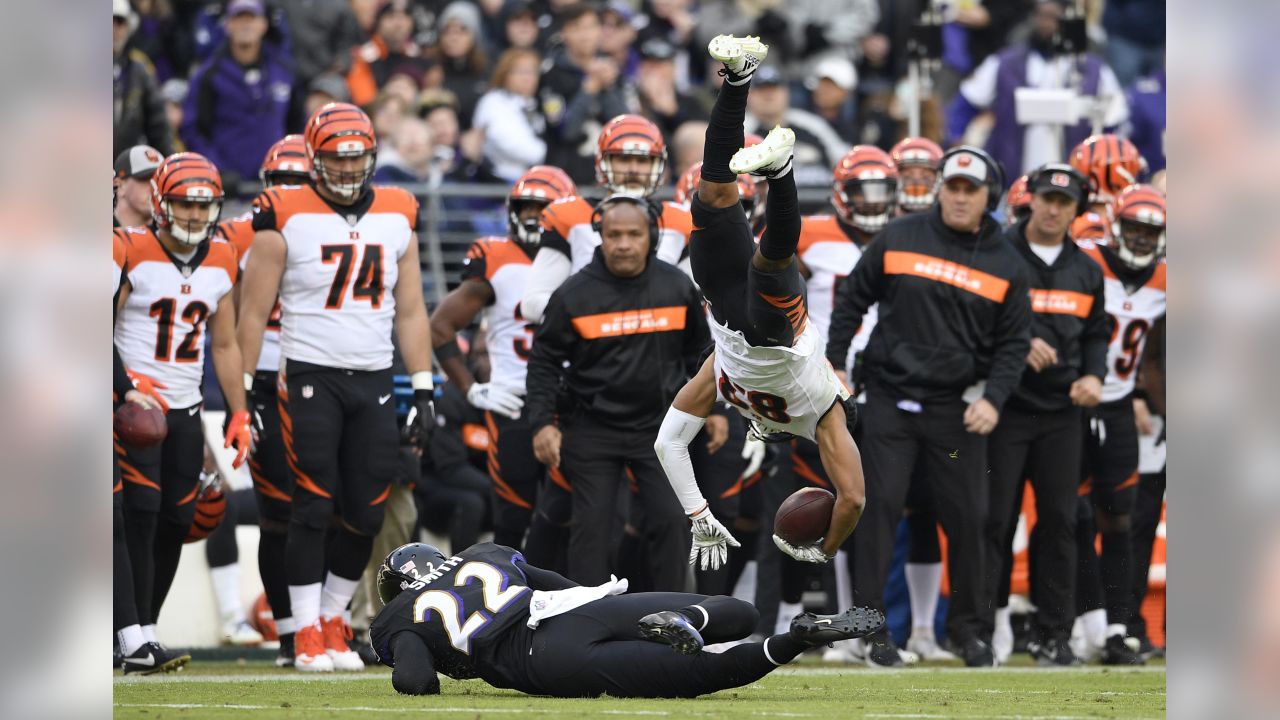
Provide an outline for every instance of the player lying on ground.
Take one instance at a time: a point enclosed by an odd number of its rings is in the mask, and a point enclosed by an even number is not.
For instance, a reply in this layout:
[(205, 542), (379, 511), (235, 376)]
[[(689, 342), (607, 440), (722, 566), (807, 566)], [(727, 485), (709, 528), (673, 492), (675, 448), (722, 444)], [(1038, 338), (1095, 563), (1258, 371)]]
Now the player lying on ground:
[[(794, 559), (822, 563), (831, 558), (856, 525), (865, 503), (860, 455), (851, 435), (856, 418), (854, 403), (825, 358), (816, 330), (808, 323), (804, 284), (795, 255), (802, 226), (791, 159), (795, 136), (791, 129), (775, 127), (761, 143), (745, 149), (743, 128), (750, 77), (769, 51), (757, 38), (717, 37), (708, 45), (711, 56), (725, 65), (725, 78), (707, 129), (701, 180), (691, 204), (694, 226), (689, 247), (693, 273), (708, 303), (715, 351), (676, 397), (660, 429), (655, 449), (681, 504), (693, 520), (691, 563), (700, 556), (702, 568), (716, 568), (727, 559), (727, 545), (740, 545), (712, 514), (695, 481), (688, 449), (718, 398), (732, 405), (751, 422), (754, 432), (766, 440), (786, 440), (796, 435), (817, 441), (823, 465), (838, 493), (825, 538), (810, 546), (794, 547), (775, 535), (775, 544)], [(737, 174), (748, 173), (769, 179), (765, 229), (758, 249), (739, 198)]]
[(413, 542), (396, 549), (382, 562), (378, 577), (379, 593), (385, 605), (370, 627), (371, 644), (383, 663), (394, 668), (391, 681), (398, 692), (415, 695), (440, 693), (437, 671), (455, 679), (481, 678), (493, 686), (558, 697), (691, 697), (750, 684), (812, 647), (839, 640), (867, 636), (884, 624), (879, 611), (856, 608), (837, 615), (802, 614), (792, 621), (789, 632), (734, 647), (721, 654), (701, 651), (704, 644), (743, 639), (755, 629), (759, 617), (753, 605), (730, 597), (664, 592), (625, 594), (627, 580), (613, 580), (598, 586), (579, 586), (556, 573), (527, 564), (519, 551), (491, 543), (477, 544), (448, 559), (433, 546)]

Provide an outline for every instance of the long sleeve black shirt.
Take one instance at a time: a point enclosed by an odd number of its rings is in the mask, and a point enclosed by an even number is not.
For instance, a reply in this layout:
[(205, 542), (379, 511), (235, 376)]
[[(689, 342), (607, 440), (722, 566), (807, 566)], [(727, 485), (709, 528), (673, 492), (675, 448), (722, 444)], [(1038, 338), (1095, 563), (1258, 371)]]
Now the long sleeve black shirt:
[(826, 355), (836, 368), (843, 366), (850, 343), (867, 308), (879, 302), (879, 318), (864, 356), (864, 376), (869, 388), (885, 390), (899, 400), (912, 400), (922, 403), (956, 400), (968, 386), (985, 379), (984, 397), (999, 410), (1018, 383), (1029, 351), (1031, 316), (1025, 263), (1002, 235), (999, 225), (987, 216), (976, 233), (960, 233), (944, 225), (937, 207), (928, 212), (905, 216), (890, 223), (867, 248), (851, 275), (838, 287)]
[(703, 350), (710, 341), (699, 293), (685, 274), (675, 267), (650, 256), (646, 269), (634, 278), (620, 278), (609, 272), (598, 247), (592, 262), (570, 278), (551, 296), (528, 362), (526, 412), (534, 432), (554, 422), (557, 414), (617, 429), (636, 430), (656, 429), (676, 393), (696, 370)]

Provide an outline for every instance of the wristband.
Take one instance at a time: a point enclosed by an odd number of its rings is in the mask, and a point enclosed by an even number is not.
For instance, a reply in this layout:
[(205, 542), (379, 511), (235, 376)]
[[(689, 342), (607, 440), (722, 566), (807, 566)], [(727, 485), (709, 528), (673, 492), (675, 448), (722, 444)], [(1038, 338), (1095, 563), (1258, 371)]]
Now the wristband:
[(433, 349), (438, 360), (443, 361), (458, 357), (461, 357), (462, 353), (455, 337)]
[[(422, 390), (427, 391), (434, 391), (434, 386), (432, 374), (430, 371), (419, 371), (411, 374), (411, 382), (412, 388), (416, 391)], [(456, 349), (456, 342), (454, 346)]]

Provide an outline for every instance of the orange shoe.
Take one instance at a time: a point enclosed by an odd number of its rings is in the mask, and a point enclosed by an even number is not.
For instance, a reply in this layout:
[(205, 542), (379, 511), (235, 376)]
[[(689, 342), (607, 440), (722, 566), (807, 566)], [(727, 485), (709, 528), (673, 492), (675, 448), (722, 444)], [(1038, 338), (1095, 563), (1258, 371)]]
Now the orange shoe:
[(334, 663), (327, 653), (325, 645), (325, 634), (319, 621), (310, 625), (297, 628), (294, 639), (295, 653), (295, 666), (297, 670), (304, 672), (334, 672)]
[(322, 618), (320, 624), (323, 630), (323, 639), (325, 652), (331, 660), (333, 669), (340, 671), (363, 671), (365, 667), (363, 662), (355, 651), (350, 649), (348, 642), (353, 636), (352, 630), (341, 616)]

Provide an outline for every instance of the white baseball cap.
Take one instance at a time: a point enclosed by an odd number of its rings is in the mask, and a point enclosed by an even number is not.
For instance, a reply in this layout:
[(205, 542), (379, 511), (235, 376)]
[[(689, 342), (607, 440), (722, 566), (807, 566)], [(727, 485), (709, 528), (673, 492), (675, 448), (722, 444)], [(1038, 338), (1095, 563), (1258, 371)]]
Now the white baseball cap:
[(847, 59), (839, 57), (827, 57), (816, 64), (810, 76), (810, 88), (816, 87), (818, 81), (824, 78), (828, 79), (844, 91), (850, 92), (857, 86), (857, 74), (855, 66)]
[(942, 169), (942, 178), (943, 182), (955, 177), (960, 177), (968, 179), (977, 184), (981, 185), (987, 183), (990, 170), (983, 158), (974, 153), (961, 151), (954, 154), (948, 158)]

